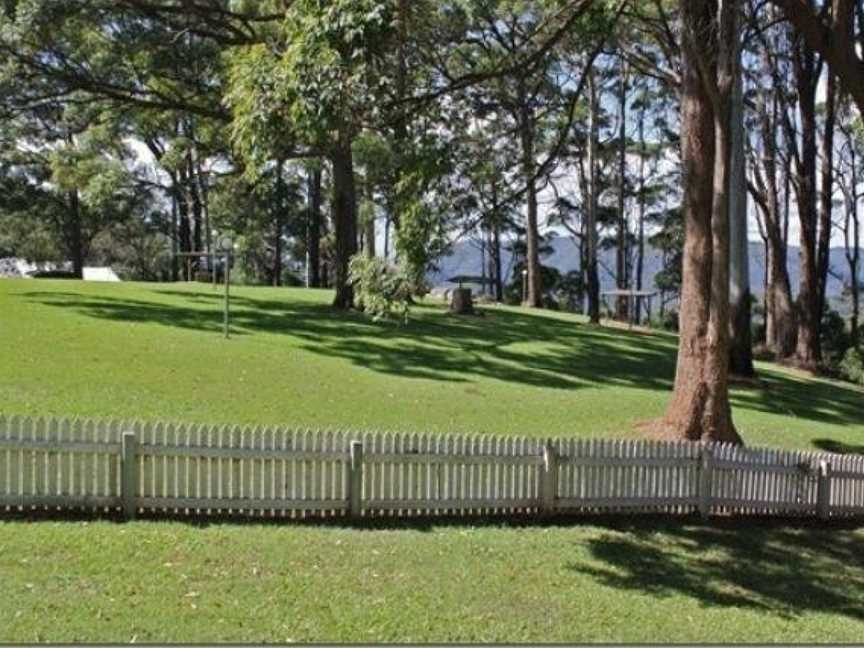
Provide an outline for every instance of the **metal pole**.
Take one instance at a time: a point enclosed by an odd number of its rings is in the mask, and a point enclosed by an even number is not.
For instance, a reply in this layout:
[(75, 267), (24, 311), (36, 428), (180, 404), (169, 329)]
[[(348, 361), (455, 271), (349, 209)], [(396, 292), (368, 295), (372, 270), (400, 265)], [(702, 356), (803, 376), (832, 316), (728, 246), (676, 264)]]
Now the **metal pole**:
[(225, 279), (225, 289), (224, 312), (224, 335), (226, 339), (229, 338), (229, 296), (230, 274), (230, 251), (225, 251), (225, 267), (224, 271)]

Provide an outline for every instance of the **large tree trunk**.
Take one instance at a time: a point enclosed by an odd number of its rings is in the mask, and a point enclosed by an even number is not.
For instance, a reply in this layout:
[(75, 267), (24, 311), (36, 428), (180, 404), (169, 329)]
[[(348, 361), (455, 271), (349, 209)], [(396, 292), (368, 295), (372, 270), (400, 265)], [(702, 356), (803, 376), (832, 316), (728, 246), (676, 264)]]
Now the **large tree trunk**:
[(335, 295), (333, 303), (334, 307), (345, 310), (352, 308), (354, 303), (354, 292), (348, 276), (348, 265), (351, 259), (357, 252), (357, 204), (352, 152), (350, 139), (342, 137), (337, 145), (331, 150), (331, 160), (333, 168), (333, 217), (335, 240), (335, 252), (333, 262)]
[[(679, 348), (674, 390), (665, 421), (679, 437), (692, 440), (741, 442), (733, 425), (728, 393), (729, 329), (729, 209), (731, 138), (729, 117), (736, 65), (733, 49), (738, 6), (736, 2), (723, 3), (720, 10), (711, 0), (680, 0), (683, 27), (682, 42), (682, 72), (681, 139), (683, 175), (683, 195), (682, 206), (685, 223), (685, 238), (681, 295)], [(721, 20), (717, 20), (716, 11), (723, 13)], [(709, 90), (717, 96), (713, 102)]]
[(587, 255), (587, 260), (585, 272), (589, 321), (594, 324), (600, 324), (600, 289), (598, 269), (598, 256), (599, 240), (597, 226), (598, 186), (596, 152), (598, 136), (598, 104), (597, 89), (593, 72), (588, 72), (589, 98), (589, 120), (588, 151), (587, 155), (589, 171), (588, 176), (588, 190), (585, 231)]
[(526, 252), (527, 286), (527, 295), (525, 301), (525, 305), (538, 308), (542, 307), (542, 282), (539, 255), (539, 242), (538, 209), (536, 182), (536, 167), (534, 147), (535, 133), (534, 117), (533, 112), (529, 107), (523, 91), (520, 95), (521, 108), (520, 113), (520, 132), (522, 147), (522, 171), (527, 187)]
[(730, 165), (731, 187), (729, 202), (730, 234), (730, 372), (742, 377), (755, 377), (752, 350), (751, 307), (747, 205), (746, 164), (744, 145), (744, 111), (742, 79), (739, 73), (735, 86), (731, 110), (731, 130), (732, 144)]
[(800, 226), (800, 281), (798, 301), (798, 337), (795, 359), (797, 365), (810, 369), (816, 369), (821, 360), (821, 353), (819, 332), (821, 317), (819, 301), (819, 275), (816, 244), (818, 222), (816, 193), (816, 126), (815, 93), (818, 80), (814, 53), (802, 42), (796, 49), (793, 59), (798, 92), (801, 129), (801, 160), (797, 172), (798, 178), (795, 184)]
[(321, 286), (321, 260), (320, 256), (321, 224), (322, 181), (320, 168), (316, 167), (308, 172), (307, 183), (308, 205), (308, 214), (306, 238), (307, 250), (307, 287), (317, 288)]

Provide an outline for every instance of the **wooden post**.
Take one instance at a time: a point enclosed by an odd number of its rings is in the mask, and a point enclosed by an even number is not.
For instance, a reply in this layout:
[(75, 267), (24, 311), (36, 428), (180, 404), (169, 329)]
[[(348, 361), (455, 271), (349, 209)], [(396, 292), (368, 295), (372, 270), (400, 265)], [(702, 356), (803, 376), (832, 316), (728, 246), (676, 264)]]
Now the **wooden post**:
[(133, 520), (136, 516), (136, 500), (138, 480), (138, 470), (136, 453), (137, 449), (137, 439), (134, 432), (124, 432), (122, 436), (121, 449), (121, 495), (124, 515), (127, 520)]
[(700, 459), (698, 475), (699, 481), (698, 487), (699, 505), (699, 511), (702, 518), (705, 519), (709, 518), (711, 503), (711, 490), (713, 466), (713, 455), (710, 448), (704, 447), (700, 455)]
[(543, 515), (550, 515), (554, 513), (556, 504), (558, 463), (558, 457), (555, 448), (551, 439), (547, 439), (543, 448), (543, 469), (540, 482), (540, 510)]
[(817, 489), (817, 512), (819, 519), (826, 520), (830, 519), (831, 471), (831, 465), (822, 459), (819, 463)]
[(352, 441), (350, 448), (350, 460), (349, 483), (349, 511), (352, 518), (357, 519), (361, 518), (362, 508), (363, 444), (359, 441)]

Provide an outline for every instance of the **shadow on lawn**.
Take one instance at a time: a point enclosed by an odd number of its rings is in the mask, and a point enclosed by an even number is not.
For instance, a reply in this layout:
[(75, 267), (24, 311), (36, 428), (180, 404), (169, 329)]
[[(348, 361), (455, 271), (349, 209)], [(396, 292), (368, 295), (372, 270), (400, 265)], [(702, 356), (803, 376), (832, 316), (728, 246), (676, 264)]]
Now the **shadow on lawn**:
[[(715, 519), (709, 523), (659, 515), (558, 516), (545, 520), (535, 516), (445, 517), (399, 518), (383, 517), (352, 523), (340, 518), (295, 520), (271, 519), (244, 516), (225, 518), (197, 519), (167, 515), (141, 516), (145, 519), (168, 520), (200, 528), (222, 525), (282, 526), (291, 525), (355, 529), (364, 533), (378, 531), (439, 532), (443, 529), (534, 529), (539, 533), (542, 528), (572, 529), (594, 527), (598, 532), (579, 544), (580, 554), (586, 547), (590, 560), (570, 560), (565, 553), (549, 557), (554, 561), (562, 560), (565, 571), (585, 575), (607, 587), (656, 597), (685, 596), (709, 608), (744, 608), (792, 619), (810, 612), (841, 615), (864, 622), (864, 554), (861, 550), (862, 536), (854, 521), (827, 523), (818, 520), (753, 518)], [(11, 514), (11, 519), (30, 521), (42, 519), (69, 521), (92, 520), (94, 516), (50, 513), (39, 514)]]
[[(462, 382), (482, 377), (547, 388), (572, 389), (599, 384), (607, 384), (669, 390), (674, 369), (674, 353), (669, 341), (659, 337), (603, 329), (531, 315), (489, 310), (487, 317), (467, 318), (448, 316), (439, 309), (419, 308), (416, 316), (407, 327), (375, 323), (361, 314), (336, 312), (325, 304), (280, 301), (236, 296), (232, 298), (232, 324), (235, 335), (257, 333), (278, 334), (294, 337), (294, 344), (309, 352), (348, 360), (357, 366), (396, 376)], [(166, 303), (65, 292), (25, 292), (27, 298), (47, 305), (70, 309), (88, 316), (118, 321), (150, 323), (215, 333), (221, 330), (220, 295), (214, 293), (159, 290), (157, 294), (185, 300), (182, 304)]]
[[(324, 303), (232, 296), (232, 326), (235, 337), (261, 332), (293, 338), (290, 343), (312, 353), (343, 359), (363, 368), (395, 376), (455, 382), (467, 382), (485, 378), (547, 388), (570, 390), (599, 385), (635, 387), (665, 392), (671, 390), (675, 367), (675, 341), (665, 336), (595, 327), (542, 314), (527, 314), (486, 308), (486, 317), (453, 317), (435, 308), (420, 307), (407, 327), (373, 322), (361, 314), (337, 312)], [(23, 295), (32, 301), (73, 310), (88, 316), (117, 321), (150, 323), (218, 334), (222, 327), (221, 294), (210, 291), (153, 290), (154, 295), (183, 301), (170, 303), (67, 292), (28, 292)], [(824, 381), (797, 380), (775, 372), (764, 372), (761, 389), (732, 389), (732, 406), (840, 425), (859, 424), (864, 405), (864, 392)]]
[(682, 595), (699, 600), (705, 607), (732, 607), (756, 609), (789, 618), (812, 612), (839, 614), (864, 622), (864, 555), (860, 533), (836, 527), (818, 528), (813, 525), (791, 527), (771, 522), (738, 521), (730, 524), (695, 525), (675, 523), (614, 525), (616, 531), (588, 541), (588, 549), (594, 563), (569, 563), (567, 569), (590, 576), (608, 587), (660, 596)]

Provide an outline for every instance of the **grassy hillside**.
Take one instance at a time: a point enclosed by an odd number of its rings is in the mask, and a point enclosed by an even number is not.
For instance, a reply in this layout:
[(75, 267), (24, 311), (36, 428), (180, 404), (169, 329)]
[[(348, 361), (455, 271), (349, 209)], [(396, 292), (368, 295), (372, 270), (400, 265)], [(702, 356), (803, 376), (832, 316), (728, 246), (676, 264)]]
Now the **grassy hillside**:
[[(485, 317), (461, 318), (450, 316), (438, 304), (418, 307), (408, 327), (373, 323), (361, 315), (339, 315), (328, 309), (329, 292), (292, 289), (234, 288), (234, 336), (228, 341), (221, 337), (221, 293), (201, 284), (103, 284), (66, 281), (0, 280), (0, 412), (11, 414), (108, 417), (406, 430), (481, 432), (524, 435), (635, 436), (634, 423), (662, 415), (674, 375), (675, 337), (592, 327), (578, 316), (500, 308), (485, 309)], [(845, 449), (864, 445), (864, 392), (848, 385), (804, 377), (771, 365), (760, 365), (764, 388), (735, 388), (733, 395), (734, 418), (748, 444)]]

